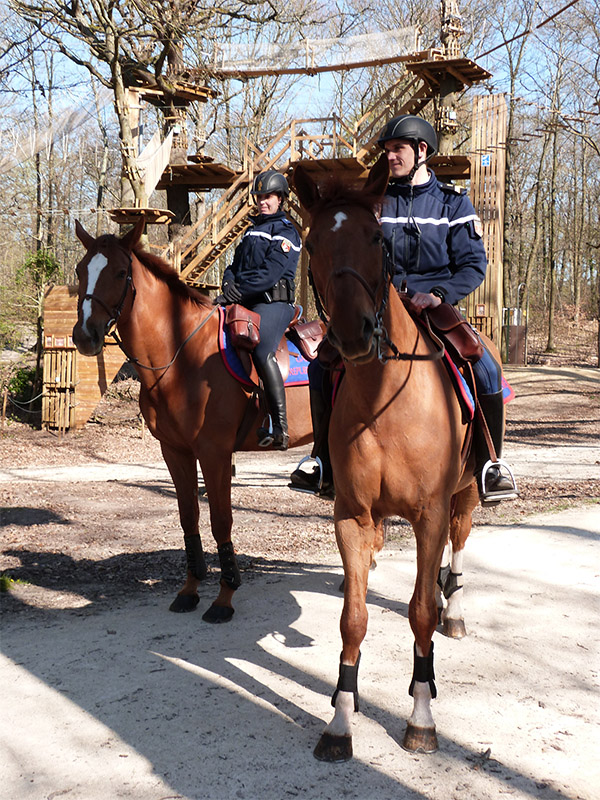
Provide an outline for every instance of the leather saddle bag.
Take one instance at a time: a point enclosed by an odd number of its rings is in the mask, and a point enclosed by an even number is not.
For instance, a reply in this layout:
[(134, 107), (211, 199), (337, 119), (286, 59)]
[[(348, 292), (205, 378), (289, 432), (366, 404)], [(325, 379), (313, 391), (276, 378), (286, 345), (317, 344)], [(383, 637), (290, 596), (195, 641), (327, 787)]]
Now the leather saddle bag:
[(239, 304), (231, 304), (226, 307), (225, 321), (228, 326), (230, 338), (234, 347), (250, 351), (253, 350), (260, 341), (260, 315), (257, 313)]
[(452, 359), (459, 366), (463, 366), (466, 362), (475, 363), (483, 356), (484, 347), (477, 333), (455, 307), (447, 303), (443, 303), (437, 307), (427, 309), (427, 313), (431, 327), (444, 343)]
[(311, 361), (317, 357), (317, 350), (324, 336), (324, 331), (322, 323), (318, 320), (314, 320), (309, 322), (298, 322), (292, 325), (286, 333), (286, 337), (295, 345), (306, 360)]

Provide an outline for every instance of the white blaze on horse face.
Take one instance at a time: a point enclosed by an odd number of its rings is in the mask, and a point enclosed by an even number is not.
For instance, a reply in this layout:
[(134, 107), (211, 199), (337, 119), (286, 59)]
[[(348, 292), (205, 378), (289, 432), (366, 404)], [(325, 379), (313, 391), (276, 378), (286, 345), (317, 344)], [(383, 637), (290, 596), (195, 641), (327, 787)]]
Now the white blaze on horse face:
[(348, 219), (347, 215), (343, 212), (337, 212), (334, 217), (335, 221), (335, 225), (331, 229), (332, 232), (337, 232), (342, 226), (343, 222)]
[[(108, 260), (104, 254), (97, 253), (90, 261), (87, 268), (88, 274), (87, 288), (85, 294), (92, 295), (100, 275), (103, 269), (107, 264)], [(83, 300), (82, 307), (82, 329), (90, 336), (90, 332), (86, 327), (92, 312), (92, 302), (90, 298)]]

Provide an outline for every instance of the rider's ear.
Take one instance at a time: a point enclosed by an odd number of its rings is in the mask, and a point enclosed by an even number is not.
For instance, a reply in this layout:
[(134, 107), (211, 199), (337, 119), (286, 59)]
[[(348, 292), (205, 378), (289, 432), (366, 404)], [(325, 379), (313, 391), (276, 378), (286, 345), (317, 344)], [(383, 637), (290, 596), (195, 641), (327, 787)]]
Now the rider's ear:
[(389, 165), (387, 156), (384, 152), (379, 158), (369, 172), (363, 191), (374, 197), (375, 202), (383, 196), (387, 187), (389, 176)]
[(308, 173), (302, 165), (298, 165), (295, 169), (293, 175), (293, 185), (303, 207), (309, 211), (313, 208), (320, 198), (319, 190), (317, 185), (312, 179)]
[(131, 252), (137, 245), (144, 231), (145, 225), (144, 217), (141, 217), (133, 228), (128, 231), (121, 239), (121, 242), (125, 248)]

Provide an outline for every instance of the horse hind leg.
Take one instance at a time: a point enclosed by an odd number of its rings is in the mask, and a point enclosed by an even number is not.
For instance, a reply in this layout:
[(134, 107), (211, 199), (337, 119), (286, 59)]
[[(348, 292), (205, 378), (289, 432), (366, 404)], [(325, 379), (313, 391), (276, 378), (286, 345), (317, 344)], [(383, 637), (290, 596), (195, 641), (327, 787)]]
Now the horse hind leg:
[(448, 570), (444, 574), (442, 591), (446, 603), (441, 615), (442, 633), (449, 638), (460, 639), (466, 637), (466, 630), (464, 621), (462, 604), (463, 594), (463, 571), (464, 547), (472, 526), (472, 512), (480, 500), (476, 485), (474, 481), (470, 486), (463, 490), (454, 497), (450, 525), (451, 556)]

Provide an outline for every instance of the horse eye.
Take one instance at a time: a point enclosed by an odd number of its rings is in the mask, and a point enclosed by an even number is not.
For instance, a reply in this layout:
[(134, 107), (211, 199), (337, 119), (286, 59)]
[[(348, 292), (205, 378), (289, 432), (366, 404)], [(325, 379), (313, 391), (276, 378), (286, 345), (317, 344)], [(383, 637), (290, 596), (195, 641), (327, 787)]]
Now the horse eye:
[(375, 232), (375, 233), (373, 237), (373, 243), (379, 245), (381, 245), (383, 241), (383, 233), (380, 229)]
[(127, 271), (124, 269), (119, 271), (116, 277), (120, 280), (124, 279), (127, 275)]

